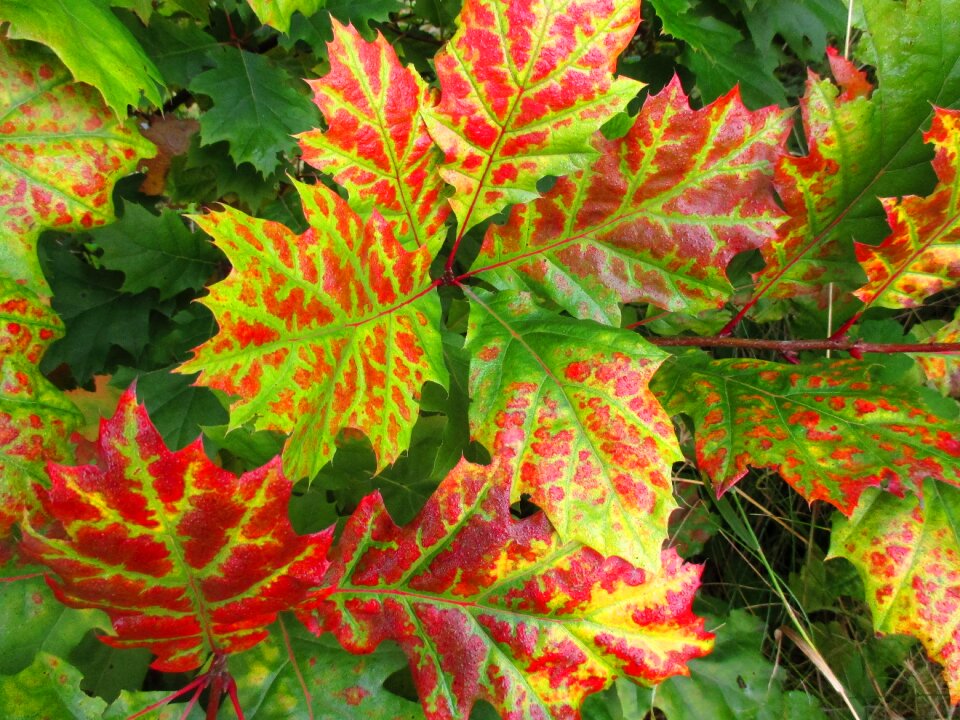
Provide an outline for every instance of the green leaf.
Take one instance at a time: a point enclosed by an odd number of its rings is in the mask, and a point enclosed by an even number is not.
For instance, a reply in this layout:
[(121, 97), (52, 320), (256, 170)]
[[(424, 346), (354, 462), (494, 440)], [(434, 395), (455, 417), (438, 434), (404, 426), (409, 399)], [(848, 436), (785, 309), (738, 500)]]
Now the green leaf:
[(14, 676), (0, 676), (0, 707), (4, 707), (5, 719), (10, 720), (37, 720), (41, 718), (49, 718), (59, 720), (101, 720), (107, 705), (102, 699), (88, 697), (79, 687), (81, 676), (78, 670), (56, 656), (41, 652), (30, 666)]
[(303, 15), (293, 15), (288, 38), (284, 37), (280, 39), (281, 44), (291, 44), (296, 41), (300, 41), (312, 47), (317, 54), (332, 38), (332, 30), (331, 17), (346, 25), (351, 25), (367, 40), (374, 39), (376, 32), (370, 24), (388, 21), (391, 13), (402, 11), (407, 7), (402, 0), (326, 0), (323, 10), (308, 17)]
[(109, 629), (109, 620), (102, 613), (92, 610), (78, 610), (67, 607), (57, 601), (41, 575), (29, 577), (36, 568), (22, 567), (11, 570), (19, 576), (28, 575), (21, 579), (0, 576), (0, 675), (15, 675), (32, 664), (38, 653), (43, 652), (65, 658), (91, 629)]
[(667, 680), (656, 689), (653, 704), (671, 720), (687, 720), (693, 718), (716, 720), (827, 720), (827, 716), (809, 693), (801, 691), (784, 692), (785, 671), (770, 662), (762, 652), (765, 636), (763, 622), (743, 610), (732, 610), (728, 616), (710, 623), (716, 630), (715, 648), (710, 656), (690, 661), (690, 677), (675, 677)]
[(754, 44), (743, 36), (742, 32), (728, 23), (712, 15), (700, 0), (650, 0), (663, 24), (663, 31), (687, 44), (681, 60), (697, 75), (697, 86), (705, 102), (710, 102), (739, 85), (740, 91), (749, 105), (756, 107), (772, 104), (785, 104), (786, 98), (782, 87), (773, 74), (777, 62), (768, 54), (761, 53)]
[(0, 265), (7, 276), (20, 280), (40, 293), (49, 294), (37, 257), (36, 241), (43, 228), (64, 230), (88, 229), (114, 220), (112, 193), (115, 181), (134, 170), (139, 159), (153, 155), (153, 146), (138, 134), (132, 122), (120, 124), (90, 87), (72, 82), (63, 67), (45, 48), (0, 39), (0, 117), (4, 117), (0, 133)]
[(11, 22), (7, 37), (32, 40), (50, 46), (78, 81), (88, 83), (100, 90), (108, 106), (121, 118), (126, 118), (128, 105), (138, 107), (142, 93), (150, 103), (159, 107), (163, 102), (157, 85), (163, 86), (163, 77), (129, 32), (104, 4), (95, 0), (49, 0), (39, 3), (32, 0), (5, 0), (0, 7), (0, 20)]
[[(143, 709), (169, 697), (170, 693), (166, 692), (131, 692), (123, 689), (117, 699), (111, 703), (101, 720), (128, 720)], [(148, 716), (149, 720), (203, 720), (207, 714), (197, 704), (185, 715), (185, 703), (180, 703), (162, 705)]]
[(214, 59), (223, 49), (216, 39), (199, 27), (190, 18), (174, 18), (154, 17), (147, 26), (128, 15), (121, 15), (121, 19), (160, 70), (170, 88), (186, 88), (193, 77), (214, 65)]
[(685, 413), (694, 420), (697, 466), (709, 476), (720, 494), (744, 477), (749, 467), (772, 467), (808, 501), (825, 500), (850, 515), (864, 490), (879, 485), (898, 495), (920, 492), (924, 478), (931, 477), (960, 485), (960, 424), (945, 421), (924, 408), (914, 387), (886, 383), (873, 377), (869, 366), (854, 360), (818, 361), (796, 366), (751, 359), (711, 360), (699, 353), (674, 357), (658, 374), (653, 386), (671, 414)]
[[(424, 718), (419, 704), (390, 693), (383, 686), (385, 680), (405, 665), (405, 658), (397, 648), (383, 647), (371, 654), (359, 657), (347, 653), (331, 636), (315, 637), (298, 624), (281, 618), (266, 640), (250, 651), (231, 658), (230, 670), (238, 685), (238, 694), (247, 720), (283, 720), (312, 717), (327, 720), (416, 720)], [(233, 720), (233, 709), (224, 707), (219, 715), (222, 720)]]
[[(68, 658), (83, 675), (81, 686), (83, 690), (108, 702), (113, 702), (123, 690), (131, 691), (140, 688), (144, 683), (152, 657), (150, 652), (144, 648), (122, 649), (110, 647), (99, 640), (100, 633), (89, 632), (73, 649)], [(109, 620), (103, 629), (109, 630)]]
[[(792, 52), (808, 63), (822, 62), (829, 37), (839, 39), (844, 35), (847, 13), (843, 0), (767, 0), (754, 4), (748, 0), (745, 4), (753, 7), (743, 9), (744, 20), (749, 30), (750, 39), (762, 55), (772, 55), (776, 50), (779, 36), (786, 40)], [(746, 61), (740, 59), (741, 66), (747, 66)]]
[(280, 154), (293, 152), (297, 145), (291, 135), (316, 127), (318, 123), (318, 113), (306, 94), (306, 85), (296, 80), (284, 69), (265, 56), (227, 47), (225, 52), (215, 57), (216, 67), (193, 78), (189, 84), (190, 91), (208, 96), (214, 106), (200, 116), (202, 145), (225, 141), (229, 143), (230, 155), (237, 164), (249, 162), (264, 176), (270, 175), (280, 164)]
[(50, 372), (62, 363), (68, 365), (77, 384), (84, 384), (95, 374), (103, 374), (108, 369), (108, 358), (114, 346), (125, 351), (135, 358), (146, 346), (150, 338), (151, 312), (159, 307), (154, 290), (134, 296), (121, 292), (122, 274), (115, 272), (95, 269), (65, 248), (54, 250), (45, 265), (54, 293), (53, 306), (64, 321), (67, 331), (65, 337), (53, 344), (44, 357), (40, 368)]
[(928, 479), (924, 484), (922, 500), (914, 495), (899, 498), (873, 490), (866, 491), (850, 519), (837, 516), (831, 538), (830, 557), (845, 557), (857, 568), (864, 582), (866, 601), (872, 612), (874, 627), (878, 632), (908, 634), (920, 640), (932, 660), (942, 664), (952, 704), (960, 703), (960, 610), (956, 589), (960, 579), (960, 489)]
[(496, 440), (509, 431), (525, 438), (519, 446), (511, 497), (514, 502), (525, 494), (547, 514), (563, 542), (578, 541), (605, 555), (617, 555), (642, 568), (657, 568), (669, 518), (676, 505), (672, 489), (672, 462), (682, 459), (671, 422), (647, 384), (666, 355), (634, 333), (561, 317), (535, 306), (529, 295), (502, 293), (494, 296), (470, 292), (471, 319), (466, 348), (472, 354), (470, 424), (474, 435), (494, 455), (501, 453)]
[(228, 414), (219, 400), (209, 389), (192, 385), (197, 377), (173, 373), (171, 368), (164, 368), (149, 372), (139, 371), (133, 368), (120, 368), (114, 376), (113, 384), (124, 388), (136, 381), (137, 399), (146, 406), (152, 420), (169, 448), (178, 450), (187, 446), (201, 434), (201, 425), (209, 423), (225, 423), (228, 419)]
[(158, 217), (139, 205), (129, 203), (124, 206), (122, 218), (113, 225), (90, 234), (93, 241), (103, 249), (102, 264), (106, 269), (122, 271), (124, 275), (123, 292), (138, 293), (151, 288), (158, 288), (161, 301), (188, 289), (201, 289), (214, 274), (222, 261), (222, 257), (202, 233), (189, 231), (179, 213), (164, 210)]
[(305, 16), (309, 16), (317, 12), (321, 8), (325, 6), (324, 0), (248, 0), (249, 4), (263, 24), (269, 25), (286, 34), (289, 30), (292, 16), (295, 12), (299, 12)]

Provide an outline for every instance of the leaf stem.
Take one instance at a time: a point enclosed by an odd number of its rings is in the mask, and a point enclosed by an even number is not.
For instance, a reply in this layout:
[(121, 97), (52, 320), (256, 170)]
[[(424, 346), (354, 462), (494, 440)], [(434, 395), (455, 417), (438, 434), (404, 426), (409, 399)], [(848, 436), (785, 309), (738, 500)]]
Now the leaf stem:
[(846, 352), (859, 359), (865, 353), (909, 353), (960, 354), (960, 343), (872, 343), (841, 337), (811, 340), (775, 340), (714, 336), (712, 337), (646, 337), (649, 343), (663, 347), (698, 347), (702, 348), (721, 347), (760, 350), (769, 350), (787, 354), (803, 351), (819, 351), (828, 350)]

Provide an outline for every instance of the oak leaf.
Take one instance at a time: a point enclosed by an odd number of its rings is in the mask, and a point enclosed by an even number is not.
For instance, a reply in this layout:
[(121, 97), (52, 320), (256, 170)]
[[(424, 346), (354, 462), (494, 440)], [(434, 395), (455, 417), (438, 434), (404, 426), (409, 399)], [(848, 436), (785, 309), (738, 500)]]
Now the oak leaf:
[(697, 466), (710, 476), (719, 494), (730, 488), (745, 475), (749, 467), (772, 467), (808, 501), (825, 500), (849, 516), (865, 489), (879, 485), (896, 494), (920, 493), (923, 482), (928, 477), (960, 485), (960, 425), (955, 421), (946, 421), (922, 407), (914, 389), (877, 381), (859, 360), (824, 361), (795, 366), (752, 359), (708, 360), (702, 355), (678, 356), (658, 374), (654, 386), (670, 413), (687, 413), (694, 420)]
[(312, 476), (334, 456), (336, 435), (345, 427), (360, 430), (370, 438), (380, 468), (394, 461), (407, 446), (417, 414), (421, 386), (427, 381), (447, 385), (440, 335), (440, 306), (429, 277), (430, 256), (427, 246), (407, 252), (394, 237), (388, 223), (376, 212), (364, 225), (354, 211), (333, 191), (321, 185), (309, 186), (296, 184), (310, 228), (299, 236), (279, 223), (256, 219), (230, 208), (195, 219), (229, 258), (233, 269), (227, 279), (213, 286), (202, 302), (214, 312), (220, 327), (218, 335), (196, 349), (196, 356), (179, 369), (186, 373), (201, 371), (199, 382), (240, 398), (231, 406), (231, 429), (256, 418), (256, 428), (292, 433), (284, 449), (284, 470), (291, 477)]
[(516, 448), (506, 449), (487, 467), (464, 461), (451, 472), (415, 519), (402, 529), (391, 520), (378, 493), (365, 497), (349, 520), (330, 555), (331, 565), (322, 593), (301, 615), (314, 631), (331, 631), (346, 649), (356, 653), (372, 652), (383, 640), (395, 640), (406, 653), (426, 716), (432, 720), (466, 718), (477, 699), (487, 700), (507, 720), (551, 717), (578, 718), (582, 699), (609, 686), (619, 674), (652, 685), (674, 674), (687, 674), (686, 661), (709, 652), (712, 636), (690, 609), (701, 568), (683, 563), (672, 550), (664, 551), (660, 571), (642, 570), (617, 557), (604, 557), (579, 543), (562, 541), (542, 512), (518, 521), (510, 513), (510, 487)]
[(528, 289), (550, 298), (574, 316), (619, 326), (619, 303), (646, 302), (671, 311), (696, 312), (721, 306), (734, 292), (726, 276), (726, 266), (737, 253), (761, 246), (772, 237), (782, 214), (773, 196), (772, 171), (788, 131), (785, 114), (773, 107), (751, 113), (744, 107), (736, 90), (699, 111), (691, 109), (677, 77), (662, 92), (648, 98), (627, 135), (612, 141), (596, 135), (592, 143), (600, 156), (589, 168), (559, 180), (540, 200), (514, 208), (506, 225), (490, 227), (471, 272), (503, 288)]
[(50, 463), (51, 489), (37, 488), (44, 511), (57, 524), (42, 535), (28, 523), (24, 528), (23, 553), (50, 568), (49, 581), (58, 599), (69, 606), (102, 609), (112, 618), (114, 634), (100, 638), (109, 645), (122, 648), (146, 647), (158, 656), (151, 666), (162, 671), (187, 671), (199, 667), (210, 654), (222, 655), (248, 649), (265, 637), (278, 612), (294, 608), (320, 580), (327, 567), (325, 557), (332, 530), (298, 537), (286, 517), (292, 483), (280, 471), (279, 458), (238, 477), (214, 465), (206, 456), (200, 440), (177, 452), (169, 452), (131, 388), (124, 394), (112, 419), (101, 422), (97, 465), (69, 466)]

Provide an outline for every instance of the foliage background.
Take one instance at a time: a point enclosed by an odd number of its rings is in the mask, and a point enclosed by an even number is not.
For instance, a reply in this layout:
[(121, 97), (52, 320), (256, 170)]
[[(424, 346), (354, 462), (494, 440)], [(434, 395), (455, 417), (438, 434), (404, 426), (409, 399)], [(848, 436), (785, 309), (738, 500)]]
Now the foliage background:
[[(301, 231), (306, 225), (291, 181), (331, 182), (302, 161), (293, 135), (324, 125), (303, 81), (326, 73), (332, 18), (352, 24), (370, 39), (378, 30), (427, 81), (435, 78), (431, 58), (455, 30), (458, 0), (300, 0), (297, 10), (270, 17), (269, 4), (232, 0), (114, 0), (108, 7), (156, 69), (157, 86), (143, 87), (142, 98), (104, 91), (109, 105), (131, 115), (158, 150), (147, 171), (118, 182), (114, 195), (119, 220), (93, 232), (45, 233), (39, 241), (40, 264), (67, 333), (43, 357), (41, 369), (58, 387), (70, 391), (92, 422), (98, 413), (109, 415), (121, 390), (137, 379), (137, 391), (170, 448), (183, 448), (202, 431), (208, 451), (237, 472), (261, 465), (280, 450), (282, 437), (244, 429), (227, 435), (226, 399), (192, 383), (196, 377), (173, 372), (217, 327), (209, 310), (195, 300), (230, 267), (188, 217), (221, 202)], [(676, 469), (676, 491), (683, 510), (674, 516), (670, 541), (686, 559), (707, 563), (698, 608), (718, 636), (714, 654), (692, 663), (692, 677), (673, 679), (650, 691), (624, 682), (586, 702), (587, 718), (716, 718), (949, 717), (953, 714), (941, 675), (916, 642), (902, 635), (875, 636), (857, 572), (844, 560), (825, 561), (833, 509), (819, 502), (811, 507), (771, 471), (756, 471), (718, 500), (693, 464)], [(695, 106), (709, 103), (738, 83), (747, 106), (796, 106), (810, 71), (829, 77), (825, 48), (856, 44), (860, 33), (842, 2), (830, 0), (652, 0), (644, 5), (644, 20), (619, 65), (619, 73), (648, 83), (645, 93), (658, 93), (676, 73)], [(378, 487), (398, 524), (410, 520), (460, 454), (481, 462), (486, 452), (469, 438), (466, 420), (466, 363), (455, 339), (445, 351), (454, 375), (450, 397), (428, 385), (409, 453), (379, 474), (369, 444), (345, 437), (335, 459), (308, 485), (299, 485), (289, 511), (297, 532), (316, 532), (350, 513), (365, 494)], [(57, 606), (39, 578), (0, 585), (0, 673), (8, 679), (53, 656), (75, 665), (84, 691), (113, 704), (109, 718), (143, 706), (153, 694), (183, 686), (183, 678), (148, 670), (148, 652), (111, 649), (93, 639), (102, 617)], [(231, 667), (238, 679), (256, 674), (289, 643), (322, 659), (318, 667), (357, 662), (358, 676), (383, 698), (381, 713), (411, 716), (411, 682), (395, 647), (385, 647), (359, 663), (331, 642), (282, 625), (264, 646), (236, 658)], [(954, 316), (960, 295), (951, 290), (910, 311), (875, 311), (861, 326), (869, 340), (924, 339)], [(771, 323), (745, 322), (738, 332), (751, 338), (823, 337), (827, 334), (827, 312), (796, 302)], [(74, 76), (110, 88), (101, 75), (112, 59), (80, 45), (89, 40), (57, 19), (31, 38), (59, 50), (78, 50)], [(626, 309), (624, 326), (639, 322), (663, 336), (688, 329), (705, 335), (719, 332), (731, 313), (699, 316), (644, 315), (643, 307)], [(751, 273), (763, 267), (757, 252), (738, 257), (728, 274), (747, 296)], [(443, 297), (451, 331), (466, 331), (464, 304), (449, 287)], [(921, 379), (913, 359), (902, 356), (877, 359), (887, 374)], [(86, 0), (64, 11), (87, 23), (87, 5), (105, 10), (106, 2)], [(0, 13), (14, 28), (23, 9), (12, 1)], [(477, 253), (483, 227), (468, 234), (466, 257)], [(794, 151), (805, 151), (802, 131), (790, 139)], [(276, 688), (291, 681), (289, 668), (280, 668)], [(685, 453), (692, 457), (691, 437), (680, 427)], [(949, 415), (957, 412), (931, 395), (925, 397)], [(744, 352), (715, 350), (715, 357), (743, 356)], [(329, 688), (336, 680), (321, 676), (316, 681)], [(243, 697), (248, 709), (264, 698)], [(477, 718), (493, 713), (481, 705)]]

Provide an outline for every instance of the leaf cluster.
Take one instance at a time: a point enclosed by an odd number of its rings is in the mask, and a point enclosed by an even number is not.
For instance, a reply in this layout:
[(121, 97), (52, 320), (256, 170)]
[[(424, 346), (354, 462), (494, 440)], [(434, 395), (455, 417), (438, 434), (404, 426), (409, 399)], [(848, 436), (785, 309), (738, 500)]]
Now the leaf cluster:
[(960, 524), (960, 294), (960, 3), (814, 0), (582, 0), (58, 0), (45, 4), (9, 0), (0, 7), (0, 100), (4, 140), (0, 186), (0, 697), (16, 718), (348, 717), (821, 718), (943, 713), (960, 700)]

